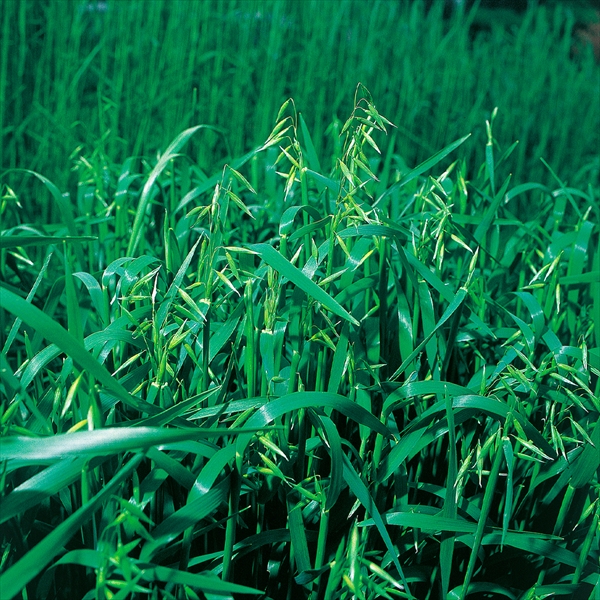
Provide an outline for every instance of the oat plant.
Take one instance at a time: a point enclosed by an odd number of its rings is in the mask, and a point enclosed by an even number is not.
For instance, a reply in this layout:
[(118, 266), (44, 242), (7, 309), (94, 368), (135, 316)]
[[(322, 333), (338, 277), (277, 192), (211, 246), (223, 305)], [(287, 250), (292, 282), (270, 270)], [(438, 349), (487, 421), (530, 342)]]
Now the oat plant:
[[(511, 184), (512, 146), (501, 148), (495, 139), (495, 111), (487, 117), (485, 161), (479, 169), (460, 158), (470, 136), (459, 137), (413, 169), (398, 171), (393, 146), (379, 150), (394, 125), (379, 113), (368, 91), (360, 85), (332, 155), (320, 156), (305, 120), (291, 100), (285, 103), (265, 144), (208, 174), (186, 153), (186, 143), (203, 129), (185, 129), (156, 160), (131, 158), (115, 164), (103, 150), (76, 156), (77, 195), (69, 198), (41, 174), (21, 171), (12, 175), (42, 181), (48, 198), (23, 198), (5, 184), (2, 199), (0, 347), (2, 520), (0, 589), (3, 598), (161, 599), (240, 598), (331, 600), (598, 597), (600, 394), (598, 188), (572, 189), (550, 170), (555, 185)], [(55, 202), (61, 221), (24, 222), (23, 203)]]

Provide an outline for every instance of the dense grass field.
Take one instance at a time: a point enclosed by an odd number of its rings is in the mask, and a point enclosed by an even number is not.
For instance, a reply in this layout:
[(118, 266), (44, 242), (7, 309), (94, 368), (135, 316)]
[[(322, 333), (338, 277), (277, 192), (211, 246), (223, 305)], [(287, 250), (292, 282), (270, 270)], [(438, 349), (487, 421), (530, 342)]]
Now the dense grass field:
[[(188, 152), (207, 174), (262, 143), (271, 131), (274, 116), (286, 98), (294, 98), (311, 131), (318, 155), (335, 157), (340, 124), (350, 115), (354, 90), (359, 81), (371, 91), (382, 113), (397, 125), (392, 135), (381, 141), (383, 150), (390, 146), (401, 170), (415, 167), (452, 140), (470, 132), (474, 135), (461, 151), (470, 169), (482, 163), (486, 139), (485, 122), (494, 106), (499, 108), (497, 137), (503, 148), (519, 140), (510, 165), (515, 183), (534, 180), (551, 186), (554, 180), (539, 158), (544, 158), (568, 184), (584, 187), (599, 178), (600, 110), (597, 95), (600, 77), (591, 49), (582, 46), (576, 33), (579, 26), (597, 18), (589, 3), (574, 0), (529, 11), (504, 27), (491, 27), (489, 22), (502, 21), (497, 14), (483, 21), (475, 12), (442, 20), (443, 2), (436, 0), (428, 13), (423, 2), (382, 0), (362, 1), (279, 0), (133, 1), (106, 0), (74, 1), (5, 1), (1, 12), (0, 117), (2, 166), (36, 169), (62, 189), (74, 192), (78, 177), (71, 172), (80, 153), (101, 169), (103, 160), (122, 163), (128, 156), (152, 156), (185, 129), (203, 123), (212, 126), (191, 141)], [(5, 180), (21, 191), (32, 182), (10, 173)]]
[[(528, 11), (520, 25), (474, 32), (475, 12), (442, 19), (441, 8), (414, 3), (159, 2), (11, 3), (4, 5), (1, 78), (3, 150), (0, 210), (0, 524), (0, 598), (5, 599), (241, 599), (300, 600), (600, 598), (600, 318), (598, 67), (586, 48), (573, 49), (576, 14), (562, 9)], [(5, 76), (10, 63), (16, 86)]]

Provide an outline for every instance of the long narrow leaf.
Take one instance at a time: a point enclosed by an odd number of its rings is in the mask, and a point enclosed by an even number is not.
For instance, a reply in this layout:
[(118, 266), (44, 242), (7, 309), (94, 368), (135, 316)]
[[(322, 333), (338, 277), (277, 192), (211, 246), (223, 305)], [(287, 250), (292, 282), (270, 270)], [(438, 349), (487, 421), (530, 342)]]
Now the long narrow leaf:
[(349, 313), (333, 298), (305, 275), (298, 268), (293, 265), (271, 246), (267, 244), (253, 244), (248, 247), (255, 252), (269, 265), (333, 313), (347, 320), (355, 326), (359, 326), (359, 322)]
[(37, 576), (57, 554), (61, 553), (68, 542), (84, 523), (88, 522), (91, 517), (116, 490), (119, 485), (126, 479), (142, 460), (144, 454), (138, 454), (119, 470), (113, 478), (103, 486), (99, 492), (64, 521), (55, 528), (40, 542), (35, 546), (16, 563), (7, 569), (0, 577), (0, 587), (3, 599), (10, 600), (16, 596), (32, 579)]
[(411, 593), (402, 568), (398, 559), (398, 554), (394, 547), (388, 532), (384, 521), (371, 495), (363, 482), (358, 475), (347, 457), (344, 456), (344, 467), (343, 472), (345, 480), (353, 493), (361, 503), (370, 515), (382, 538), (392, 561), (398, 572), (409, 598), (413, 598)]
[(125, 404), (143, 412), (154, 414), (158, 412), (158, 408), (143, 401), (128, 393), (122, 385), (109, 372), (104, 366), (100, 363), (67, 331), (60, 325), (49, 317), (42, 311), (0, 284), (3, 308), (21, 319), (68, 355), (86, 371), (95, 377), (104, 387), (118, 398)]
[(471, 134), (469, 134), (453, 142), (430, 158), (426, 160), (403, 176), (398, 182), (391, 186), (376, 200), (378, 204), (383, 198), (401, 188), (414, 179), (426, 172), (442, 160), (461, 145), (469, 138)]
[(130, 240), (127, 250), (127, 256), (134, 256), (142, 238), (147, 209), (150, 199), (150, 193), (156, 180), (172, 159), (176, 156), (178, 151), (197, 131), (206, 126), (200, 125), (188, 129), (179, 134), (167, 148), (149, 175), (143, 189), (137, 209)]

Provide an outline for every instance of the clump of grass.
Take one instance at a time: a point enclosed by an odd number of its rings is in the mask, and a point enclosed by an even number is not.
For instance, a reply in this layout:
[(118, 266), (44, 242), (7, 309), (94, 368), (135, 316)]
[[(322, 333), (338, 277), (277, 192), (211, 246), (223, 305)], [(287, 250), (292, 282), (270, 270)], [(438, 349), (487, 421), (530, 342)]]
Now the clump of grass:
[[(7, 168), (28, 168), (45, 174), (63, 190), (73, 189), (78, 180), (66, 168), (76, 147), (100, 170), (129, 156), (152, 156), (182, 130), (199, 122), (214, 126), (191, 140), (188, 152), (205, 172), (212, 173), (221, 162), (240, 156), (267, 137), (277, 108), (290, 96), (311, 109), (306, 116), (317, 153), (332, 157), (341, 121), (352, 109), (350, 99), (357, 81), (364, 82), (379, 100), (382, 111), (398, 125), (392, 136), (381, 141), (384, 152), (390, 144), (397, 168), (406, 172), (467, 131), (475, 136), (462, 150), (468, 167), (482, 163), (486, 137), (482, 123), (495, 106), (500, 107), (499, 141), (504, 147), (519, 139), (511, 164), (517, 184), (533, 180), (552, 186), (552, 179), (539, 157), (570, 176), (569, 185), (580, 186), (597, 180), (600, 113), (597, 100), (600, 72), (590, 51), (572, 59), (574, 15), (566, 9), (537, 7), (526, 12), (518, 26), (495, 25), (475, 36), (471, 27), (479, 12), (463, 12), (444, 20), (440, 1), (428, 11), (424, 2), (296, 2), (283, 0), (231, 2), (107, 2), (9, 2), (2, 14), (2, 60), (0, 64), (0, 117), (2, 164)], [(8, 174), (9, 186), (23, 185), (23, 179)]]
[[(380, 155), (381, 135), (395, 128), (376, 108), (367, 90), (359, 85), (350, 117), (343, 125), (336, 155), (318, 153), (308, 126), (291, 101), (284, 104), (264, 145), (208, 175), (182, 151), (199, 127), (182, 132), (154, 164), (110, 163), (83, 156), (77, 158), (78, 193), (71, 206), (49, 180), (37, 175), (64, 214), (63, 223), (23, 223), (17, 195), (3, 198), (1, 371), (2, 553), (0, 584), (5, 598), (193, 598), (238, 597), (334, 599), (588, 596), (598, 591), (599, 335), (593, 316), (600, 308), (597, 189), (577, 190), (557, 181), (553, 189), (533, 181), (513, 186), (507, 174), (514, 154), (495, 143), (495, 110), (488, 118), (484, 163), (471, 180), (468, 165), (459, 158), (433, 175), (443, 161), (461, 152), (468, 137), (461, 137), (412, 170), (398, 172), (392, 145)], [(520, 198), (539, 207), (534, 213), (513, 210)]]

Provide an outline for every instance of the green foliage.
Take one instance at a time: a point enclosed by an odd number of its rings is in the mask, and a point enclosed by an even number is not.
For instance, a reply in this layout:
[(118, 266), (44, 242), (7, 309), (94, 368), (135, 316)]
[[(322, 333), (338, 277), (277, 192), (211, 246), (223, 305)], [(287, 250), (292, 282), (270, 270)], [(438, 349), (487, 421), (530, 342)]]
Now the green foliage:
[[(351, 95), (359, 80), (371, 90), (384, 113), (398, 126), (393, 135), (381, 142), (384, 153), (390, 145), (395, 168), (406, 172), (467, 131), (475, 135), (463, 151), (469, 169), (482, 163), (485, 137), (484, 120), (495, 106), (500, 107), (499, 141), (503, 147), (519, 139), (511, 165), (517, 183), (536, 181), (550, 185), (551, 179), (539, 158), (545, 158), (577, 187), (598, 180), (600, 110), (597, 96), (600, 74), (591, 52), (583, 48), (573, 57), (578, 42), (574, 32), (576, 13), (571, 2), (551, 8), (535, 7), (505, 27), (497, 12), (486, 21), (483, 9), (442, 19), (444, 1), (432, 2), (428, 12), (424, 2), (373, 0), (368, 2), (328, 0), (214, 0), (166, 2), (162, 0), (78, 0), (74, 2), (31, 0), (4, 2), (1, 19), (0, 116), (2, 166), (28, 168), (44, 174), (63, 190), (73, 191), (79, 177), (69, 174), (69, 168), (84, 168), (78, 157), (83, 153), (101, 191), (112, 165), (130, 156), (155, 156), (181, 131), (201, 123), (210, 124), (190, 142), (188, 152), (206, 173), (213, 173), (217, 165), (240, 156), (266, 138), (279, 106), (290, 96), (305, 108), (315, 150), (323, 157), (333, 157), (341, 120), (352, 110)], [(31, 221), (41, 215), (45, 222), (62, 217), (55, 206), (23, 203)], [(22, 195), (25, 189), (41, 196), (41, 185), (9, 174), (7, 183)]]
[(266, 143), (208, 176), (184, 151), (199, 128), (184, 130), (155, 163), (95, 163), (83, 153), (78, 160), (78, 195), (70, 203), (48, 179), (36, 174), (56, 199), (72, 207), (73, 216), (60, 224), (24, 222), (17, 194), (8, 191), (2, 203), (1, 365), (2, 555), (0, 586), (5, 598), (287, 598), (334, 599), (588, 596), (598, 592), (600, 421), (599, 271), (598, 188), (574, 189), (555, 178), (555, 187), (528, 182), (513, 186), (506, 173), (515, 155), (495, 141), (495, 110), (488, 120), (484, 163), (474, 177), (462, 158), (440, 169), (441, 162), (466, 148), (463, 136), (411, 171), (395, 169), (393, 146), (380, 155), (381, 133), (396, 130), (376, 109), (368, 90), (359, 85), (350, 118), (342, 125), (337, 155), (323, 156), (292, 101), (284, 103)]

